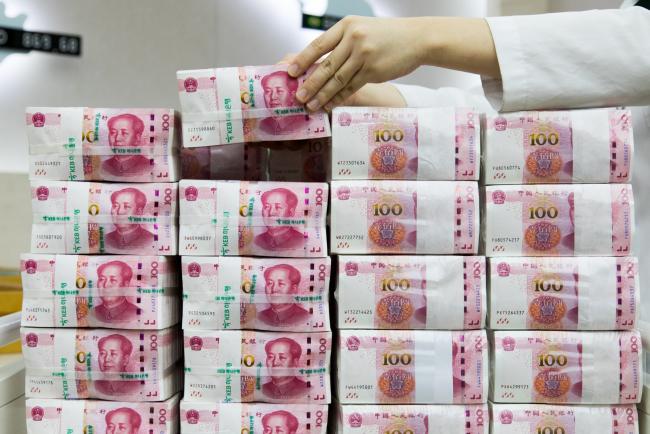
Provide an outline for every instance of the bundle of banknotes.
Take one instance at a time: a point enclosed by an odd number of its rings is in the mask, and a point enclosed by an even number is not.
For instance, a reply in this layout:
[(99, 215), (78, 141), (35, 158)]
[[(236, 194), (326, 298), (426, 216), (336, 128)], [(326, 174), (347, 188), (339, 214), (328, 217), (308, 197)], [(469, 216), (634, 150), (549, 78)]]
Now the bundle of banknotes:
[(480, 405), (338, 405), (336, 434), (450, 434), (489, 434), (489, 416), (487, 404)]
[(327, 247), (325, 227), (328, 199), (328, 185), (323, 183), (254, 182), (236, 181), (183, 180), (179, 183), (180, 193), (180, 255), (307, 257), (323, 257), (327, 255)]
[(177, 195), (178, 185), (174, 183), (125, 184), (58, 181), (33, 181), (31, 187), (33, 220), (31, 246), (31, 253), (90, 254), (103, 253), (153, 255), (177, 255)]
[(330, 380), (330, 360), (332, 337), (331, 332), (303, 333), (225, 330), (216, 331), (184, 329), (185, 367), (185, 401), (206, 401), (215, 403), (260, 402), (284, 404), (327, 404), (331, 401)]
[(26, 112), (27, 137), (29, 146), (29, 177), (34, 180), (45, 180), (143, 182), (176, 182), (180, 176), (178, 161), (179, 134), (177, 129), (178, 117), (172, 109), (140, 109), (69, 107), (27, 107)]
[(476, 254), (478, 250), (479, 228), (479, 194), (477, 182), (467, 181), (405, 181), (349, 180), (351, 181), (332, 181), (331, 228), (331, 252), (341, 254)]
[(341, 329), (478, 329), (484, 327), (487, 308), (486, 295), (485, 258), (481, 256), (338, 256), (338, 280), (336, 294), (338, 309), (338, 324)]
[(628, 330), (636, 328), (640, 308), (638, 270), (638, 260), (634, 257), (560, 257), (502, 257), (490, 259), (490, 329), (544, 329), (567, 330)]
[(180, 389), (181, 377), (179, 373), (182, 352), (180, 331), (172, 328), (158, 331), (146, 331), (99, 329), (32, 328), (23, 327), (21, 331), (22, 351), (25, 362), (25, 395), (29, 398), (83, 399), (92, 398), (129, 402), (145, 402), (167, 400)]
[(631, 181), (631, 171), (633, 152), (633, 135), (630, 109), (604, 108), (600, 109), (561, 111), (535, 111), (500, 114), (487, 117), (485, 132), (484, 155), (485, 184), (489, 184), (614, 183), (623, 183)]
[(487, 402), (488, 382), (488, 351), (487, 338), (485, 330), (463, 331), (385, 330), (341, 330), (339, 334), (338, 357), (338, 400), (343, 404), (478, 404)]
[(298, 88), (310, 72), (297, 79), (287, 75), (287, 65), (273, 65), (271, 66), (251, 66), (177, 71), (177, 79), (182, 115), (183, 145), (187, 147), (208, 146), (248, 142), (296, 140), (326, 137), (331, 135), (328, 116), (324, 111), (310, 113), (294, 98)]
[(639, 434), (639, 429), (637, 410), (634, 405), (602, 406), (577, 406), (555, 405), (525, 404), (490, 404), (492, 417), (491, 424), (491, 434), (498, 434)]
[(639, 331), (606, 332), (527, 331), (495, 331), (492, 344), (493, 372), (492, 378), (493, 388), (492, 401), (503, 403), (600, 404), (631, 404), (640, 402), (643, 382), (641, 337)]
[(93, 327), (135, 329), (158, 329), (167, 328), (180, 322), (180, 285), (175, 262), (169, 256), (107, 256), (23, 254), (21, 258), (21, 274), (23, 290), (22, 326), (35, 327)]
[(392, 179), (415, 180), (478, 180), (480, 165), (480, 140), (481, 134), (479, 113), (471, 109), (457, 108), (391, 108), (369, 107), (341, 107), (334, 109), (332, 116), (332, 179)]
[(265, 258), (243, 257), (186, 257), (182, 257), (183, 303), (183, 327), (190, 329), (249, 329), (304, 332), (330, 330), (328, 293), (330, 277), (330, 258)]
[(189, 148), (183, 148), (181, 154), (182, 174), (184, 179), (244, 180), (251, 181), (325, 182), (329, 179), (330, 159), (330, 138), (319, 138), (315, 139), (274, 142), (246, 143), (239, 143), (226, 146), (216, 146)]
[(488, 256), (626, 256), (630, 254), (634, 228), (634, 200), (631, 186), (627, 184), (598, 184), (594, 185), (540, 185), (518, 186), (486, 186), (485, 217), (485, 251)]
[(145, 433), (168, 434), (178, 434), (179, 394), (161, 402), (121, 402), (94, 400), (28, 399), (26, 403), (26, 412), (27, 434), (134, 434)]
[(281, 404), (255, 403), (221, 403), (201, 402), (182, 400), (180, 406), (181, 432), (185, 434), (203, 434), (212, 433), (235, 434), (245, 433), (282, 434), (297, 434), (301, 433), (318, 434), (327, 434), (328, 406), (316, 404), (293, 404), (289, 406)]

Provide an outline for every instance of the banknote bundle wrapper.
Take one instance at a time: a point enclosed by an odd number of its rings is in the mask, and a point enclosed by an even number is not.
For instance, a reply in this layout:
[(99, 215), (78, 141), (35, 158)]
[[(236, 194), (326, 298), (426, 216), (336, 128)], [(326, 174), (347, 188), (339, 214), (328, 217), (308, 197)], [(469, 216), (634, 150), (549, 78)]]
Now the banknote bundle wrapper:
[(316, 404), (292, 404), (288, 406), (284, 404), (254, 403), (215, 403), (190, 401), (182, 400), (180, 406), (181, 430), (183, 434), (200, 434), (213, 433), (230, 434), (253, 433), (288, 433), (294, 433), (327, 434), (328, 406)]
[(337, 434), (384, 434), (388, 433), (429, 434), (489, 434), (489, 416), (487, 404), (478, 405), (340, 405), (337, 409)]
[(183, 146), (188, 147), (209, 146), (249, 142), (294, 140), (327, 137), (331, 135), (328, 116), (323, 110), (309, 113), (301, 103), (296, 100), (295, 94), (307, 75), (295, 79), (287, 74), (287, 65), (273, 65), (271, 66), (250, 66), (177, 71), (177, 80), (182, 116)]
[(630, 330), (636, 328), (641, 307), (639, 297), (638, 260), (634, 257), (499, 257), (490, 260), (490, 329), (598, 330)]
[(301, 333), (227, 330), (223, 331), (191, 330), (184, 329), (185, 367), (185, 401), (206, 401), (214, 403), (263, 402), (282, 404), (327, 404), (331, 401), (330, 380), (330, 360), (332, 337), (331, 332)]
[(476, 254), (478, 250), (479, 230), (479, 194), (477, 182), (468, 181), (434, 181), (351, 180), (347, 181), (332, 181), (331, 228), (331, 252), (339, 254)]
[(445, 181), (450, 180), (478, 180), (480, 165), (480, 141), (481, 133), (479, 113), (471, 109), (459, 108), (391, 108), (369, 107), (339, 107), (333, 110), (332, 145), (333, 179), (389, 179)]
[(490, 404), (492, 417), (491, 424), (491, 434), (553, 434), (557, 433), (574, 434), (639, 434), (639, 424), (637, 410), (634, 405), (600, 406), (577, 406), (534, 404)]
[(326, 218), (328, 198), (328, 185), (323, 183), (256, 182), (236, 181), (182, 180), (179, 185), (180, 193), (180, 255), (254, 256), (293, 257), (327, 257)]
[(630, 110), (614, 108), (562, 111), (534, 111), (499, 114), (487, 117), (484, 139), (484, 167), (486, 184), (614, 183), (630, 183), (634, 145)]
[(631, 404), (640, 402), (643, 382), (642, 351), (641, 337), (638, 331), (604, 332), (530, 331), (495, 331), (493, 338), (492, 347), (493, 390), (492, 401), (502, 403), (605, 404)]
[(121, 184), (60, 181), (33, 181), (31, 187), (33, 221), (32, 228), (31, 253), (83, 254), (102, 254), (177, 255), (177, 197), (178, 183)]
[(182, 148), (181, 153), (182, 175), (183, 179), (241, 180), (252, 181), (326, 182), (329, 178), (330, 160), (330, 137), (317, 139), (275, 142), (241, 143), (224, 146), (214, 146), (190, 148)]
[(183, 303), (183, 328), (215, 330), (222, 329), (249, 329), (300, 332), (330, 331), (328, 293), (329, 295), (330, 258), (292, 258), (216, 257), (187, 257), (182, 257)]
[(26, 111), (27, 136), (29, 147), (29, 173), (32, 180), (106, 181), (125, 182), (173, 182), (180, 178), (178, 152), (180, 135), (177, 129), (180, 124), (174, 110), (157, 108), (146, 109), (67, 107), (28, 107)]
[(478, 256), (338, 256), (338, 280), (336, 294), (338, 309), (338, 324), (340, 329), (479, 329), (484, 327), (487, 308), (486, 294), (485, 257)]
[(142, 402), (166, 400), (179, 390), (182, 378), (179, 361), (182, 357), (182, 344), (180, 330), (173, 328), (157, 331), (144, 330), (78, 329), (50, 328), (21, 328), (22, 350), (25, 362), (26, 385), (25, 392), (27, 398), (85, 399), (90, 398), (131, 402)]
[(576, 185), (491, 186), (485, 188), (485, 251), (487, 256), (628, 256), (631, 252), (634, 229), (634, 200), (631, 184), (584, 184)]
[(145, 433), (168, 434), (178, 434), (179, 394), (161, 402), (133, 402), (90, 400), (38, 399), (27, 399), (26, 407), (27, 434), (88, 434), (92, 433), (103, 434), (132, 434)]
[(22, 254), (21, 259), (21, 272), (23, 291), (22, 326), (33, 327), (65, 327), (69, 328), (88, 327), (131, 329), (165, 329), (180, 322), (180, 281), (178, 277), (176, 261), (167, 256), (94, 256), (78, 255)]
[(338, 397), (341, 404), (481, 404), (487, 402), (488, 382), (488, 352), (487, 337), (484, 330), (462, 331), (394, 330), (341, 330), (339, 334), (338, 357)]

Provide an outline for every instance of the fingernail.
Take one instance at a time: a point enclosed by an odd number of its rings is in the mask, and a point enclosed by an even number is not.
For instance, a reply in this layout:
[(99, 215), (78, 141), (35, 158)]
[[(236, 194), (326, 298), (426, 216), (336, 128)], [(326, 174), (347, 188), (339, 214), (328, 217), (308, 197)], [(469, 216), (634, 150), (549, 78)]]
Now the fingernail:
[(299, 101), (304, 102), (307, 96), (307, 92), (306, 89), (302, 88), (301, 89), (300, 88), (296, 94), (296, 97)]
[(332, 109), (332, 105), (328, 103), (329, 104), (327, 104), (322, 108), (327, 112), (331, 112)]
[(288, 67), (288, 71), (287, 69), (288, 74), (292, 76), (296, 76), (298, 72), (298, 68), (299, 68), (297, 64), (292, 64)]
[(318, 109), (320, 105), (319, 101), (317, 99), (313, 99), (308, 103), (307, 104), (307, 108), (312, 111), (314, 111)]

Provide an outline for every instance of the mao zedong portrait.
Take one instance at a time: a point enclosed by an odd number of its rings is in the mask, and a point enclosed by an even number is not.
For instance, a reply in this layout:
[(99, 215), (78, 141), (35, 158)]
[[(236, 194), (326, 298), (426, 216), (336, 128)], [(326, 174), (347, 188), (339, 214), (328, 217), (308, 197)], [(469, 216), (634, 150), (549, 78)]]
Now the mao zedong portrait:
[(295, 434), (298, 432), (299, 422), (295, 415), (285, 410), (278, 410), (271, 413), (265, 414), (262, 418), (263, 434)]
[(104, 322), (118, 322), (131, 321), (137, 318), (138, 310), (137, 306), (128, 301), (124, 291), (130, 288), (133, 276), (133, 272), (130, 266), (123, 261), (115, 260), (100, 265), (97, 270), (98, 279), (97, 282), (101, 303), (92, 309), (97, 319)]
[(131, 153), (137, 147), (142, 146), (142, 136), (145, 126), (142, 120), (137, 116), (128, 113), (114, 116), (109, 119), (107, 123), (109, 147), (114, 155), (109, 158), (102, 163), (102, 172), (118, 177), (125, 177), (142, 175), (151, 170), (151, 164), (149, 158), (139, 154)]
[(309, 319), (310, 313), (298, 304), (293, 301), (292, 297), (299, 292), (299, 286), (301, 278), (301, 274), (299, 270), (288, 264), (279, 264), (268, 268), (264, 271), (265, 287), (265, 292), (270, 306), (259, 313), (259, 318), (265, 323), (269, 325), (278, 326), (293, 325)]
[(308, 383), (293, 375), (300, 366), (300, 359), (302, 352), (302, 348), (297, 342), (290, 338), (282, 337), (270, 341), (265, 345), (266, 359), (266, 365), (271, 380), (263, 384), (262, 389), (263, 394), (268, 397), (274, 399), (287, 399), (297, 397), (304, 394), (308, 391), (309, 387)]
[(154, 242), (154, 235), (137, 222), (129, 222), (127, 218), (132, 217), (143, 216), (147, 201), (147, 197), (140, 189), (129, 187), (113, 192), (111, 196), (111, 214), (115, 230), (106, 235), (106, 244), (114, 249), (132, 251), (136, 249), (151, 246)]
[(133, 409), (126, 407), (122, 407), (110, 411), (105, 415), (106, 430), (105, 434), (139, 434), (142, 421), (141, 416)]
[(95, 389), (103, 394), (111, 396), (117, 396), (131, 393), (140, 387), (140, 381), (136, 379), (128, 379), (124, 380), (118, 379), (120, 373), (129, 372), (128, 367), (133, 349), (133, 345), (129, 339), (122, 335), (117, 333), (102, 337), (98, 342), (98, 363), (100, 372), (109, 375), (111, 379), (94, 380)]
[(274, 251), (300, 249), (304, 247), (305, 241), (304, 235), (285, 221), (290, 220), (300, 216), (296, 216), (296, 210), (298, 203), (298, 197), (291, 190), (284, 188), (276, 188), (265, 192), (261, 195), (262, 207), (262, 215), (267, 230), (256, 236), (254, 241), (256, 245), (266, 250)]
[[(290, 77), (285, 71), (275, 71), (264, 76), (261, 80), (265, 104), (268, 109), (282, 110), (283, 109), (300, 108), (303, 106), (294, 98), (299, 84), (297, 79)], [(287, 114), (268, 117), (261, 120), (259, 124), (260, 135), (274, 136), (290, 134), (307, 129), (309, 122), (309, 118), (307, 114), (302, 114)]]

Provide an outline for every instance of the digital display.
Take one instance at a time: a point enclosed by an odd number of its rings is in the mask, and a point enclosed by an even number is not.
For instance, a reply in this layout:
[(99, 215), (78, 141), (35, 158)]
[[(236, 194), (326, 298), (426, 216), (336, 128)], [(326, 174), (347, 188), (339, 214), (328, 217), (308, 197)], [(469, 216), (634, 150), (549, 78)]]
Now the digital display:
[(33, 50), (60, 54), (64, 55), (77, 56), (81, 56), (82, 41), (81, 37), (76, 35), (27, 31), (20, 29), (0, 26), (0, 49), (4, 49), (20, 51), (29, 51)]

